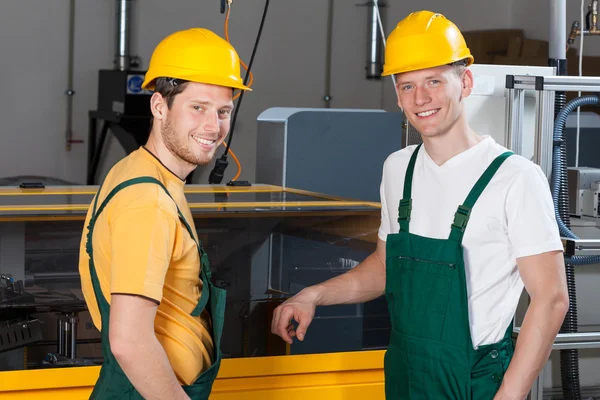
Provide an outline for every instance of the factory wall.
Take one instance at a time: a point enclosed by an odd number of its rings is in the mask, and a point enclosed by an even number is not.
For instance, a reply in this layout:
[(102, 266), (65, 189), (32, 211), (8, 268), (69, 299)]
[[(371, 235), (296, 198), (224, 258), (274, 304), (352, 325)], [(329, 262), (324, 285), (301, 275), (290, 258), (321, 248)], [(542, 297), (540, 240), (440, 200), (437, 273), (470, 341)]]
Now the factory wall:
[[(0, 4), (0, 71), (0, 82), (4, 92), (0, 99), (0, 118), (4, 130), (0, 150), (0, 177), (23, 175), (40, 175), (63, 179), (76, 183), (85, 183), (87, 154), (88, 112), (97, 107), (98, 69), (111, 69), (115, 50), (114, 33), (116, 7), (114, 0), (76, 0), (74, 67), (74, 109), (73, 124), (74, 138), (84, 140), (67, 151), (65, 145), (67, 91), (69, 0), (3, 0)], [(324, 107), (327, 47), (328, 0), (272, 0), (253, 68), (254, 78), (253, 92), (246, 95), (241, 107), (232, 148), (241, 160), (243, 170), (240, 179), (254, 181), (255, 159), (256, 116), (262, 111), (273, 106)], [(367, 48), (367, 10), (359, 1), (333, 0), (330, 106), (341, 108), (374, 108), (397, 109), (391, 80), (371, 81), (365, 79)], [(222, 34), (224, 17), (219, 11), (219, 1), (197, 0), (135, 0), (134, 5), (131, 51), (142, 59), (141, 69), (146, 68), (153, 48), (165, 36), (173, 31), (195, 26), (203, 26)], [(386, 10), (386, 31), (390, 33), (397, 21), (410, 12), (423, 7), (447, 13), (462, 29), (507, 28), (512, 26), (510, 8), (503, 2), (429, 0), (417, 2), (390, 1)], [(264, 5), (264, 0), (233, 1), (229, 37), (245, 62), (249, 61)], [(126, 154), (114, 138), (107, 143), (99, 177), (103, 176), (111, 165)], [(211, 166), (198, 170), (194, 177), (195, 183), (207, 183)], [(230, 180), (237, 171), (232, 158), (224, 180)]]
[[(114, 33), (116, 8), (114, 0), (78, 0), (76, 4), (74, 70), (74, 103), (73, 126), (74, 138), (84, 140), (66, 151), (65, 145), (69, 0), (1, 0), (0, 5), (0, 118), (2, 130), (0, 149), (0, 177), (23, 175), (38, 175), (62, 179), (79, 184), (85, 183), (87, 158), (88, 112), (97, 106), (98, 69), (112, 69), (115, 48)], [(256, 116), (267, 108), (276, 106), (325, 107), (325, 94), (331, 95), (330, 106), (334, 108), (380, 108), (396, 111), (396, 102), (390, 79), (371, 81), (364, 78), (367, 55), (367, 8), (360, 5), (361, 1), (333, 0), (332, 51), (327, 55), (328, 0), (273, 0), (271, 4), (253, 68), (254, 77), (253, 92), (247, 93), (243, 101), (232, 147), (242, 163), (243, 170), (240, 179), (253, 181), (255, 172), (256, 134)], [(545, 0), (516, 1), (444, 0), (401, 1), (389, 0), (385, 12), (386, 34), (391, 31), (399, 19), (418, 8), (443, 12), (463, 30), (522, 28), (531, 39), (548, 39), (548, 12)], [(146, 68), (153, 48), (166, 35), (177, 30), (201, 25), (223, 35), (223, 15), (219, 13), (219, 0), (136, 0), (133, 5), (132, 54), (141, 57), (141, 69)], [(264, 6), (264, 0), (234, 0), (229, 30), (230, 38), (244, 60), (248, 63)], [(582, 385), (598, 385), (599, 352), (590, 350), (582, 359)], [(115, 139), (108, 141), (99, 176), (101, 178), (114, 163), (126, 154)], [(556, 352), (546, 374), (546, 386), (560, 385), (558, 356)], [(581, 298), (582, 321), (591, 322), (598, 312), (591, 312), (590, 297)], [(600, 38), (585, 39), (584, 55), (600, 55)], [(567, 27), (579, 16), (579, 2), (569, 2)], [(197, 170), (194, 183), (206, 183), (212, 165)], [(224, 182), (232, 178), (237, 170), (232, 158)], [(330, 89), (326, 89), (326, 64), (331, 56)]]

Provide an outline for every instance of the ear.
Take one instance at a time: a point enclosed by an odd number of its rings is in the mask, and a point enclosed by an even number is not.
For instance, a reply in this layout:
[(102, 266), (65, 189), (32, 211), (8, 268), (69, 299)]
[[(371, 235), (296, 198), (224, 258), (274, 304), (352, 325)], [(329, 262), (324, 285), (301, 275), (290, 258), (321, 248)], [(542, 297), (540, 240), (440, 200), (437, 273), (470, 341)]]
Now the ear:
[(403, 113), (404, 108), (402, 103), (402, 99), (399, 94), (398, 88), (396, 86), (396, 90), (395, 90), (397, 98), (397, 103), (399, 107), (402, 111)]
[(168, 109), (166, 101), (160, 93), (154, 92), (151, 97), (150, 102), (150, 108), (154, 119), (158, 120), (162, 120), (166, 118), (166, 113)]
[(468, 69), (467, 68), (463, 74), (461, 81), (462, 86), (461, 91), (462, 89), (462, 97), (464, 98), (469, 96), (472, 92), (474, 84), (474, 77), (471, 70)]

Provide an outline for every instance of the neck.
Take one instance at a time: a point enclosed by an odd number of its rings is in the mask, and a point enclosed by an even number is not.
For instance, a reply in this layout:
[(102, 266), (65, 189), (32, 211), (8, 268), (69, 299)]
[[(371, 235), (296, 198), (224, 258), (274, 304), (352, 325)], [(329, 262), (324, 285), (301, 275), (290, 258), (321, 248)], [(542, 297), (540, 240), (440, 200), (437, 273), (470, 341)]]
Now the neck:
[(424, 146), (426, 151), (429, 156), (436, 164), (440, 166), (455, 156), (465, 151), (474, 146), (484, 139), (469, 127), (470, 126), (461, 118), (445, 133), (430, 137), (422, 137)]
[(167, 168), (181, 179), (185, 180), (188, 175), (197, 167), (183, 160), (168, 149), (160, 137), (160, 132), (155, 132), (155, 128), (153, 127), (145, 147), (151, 153)]

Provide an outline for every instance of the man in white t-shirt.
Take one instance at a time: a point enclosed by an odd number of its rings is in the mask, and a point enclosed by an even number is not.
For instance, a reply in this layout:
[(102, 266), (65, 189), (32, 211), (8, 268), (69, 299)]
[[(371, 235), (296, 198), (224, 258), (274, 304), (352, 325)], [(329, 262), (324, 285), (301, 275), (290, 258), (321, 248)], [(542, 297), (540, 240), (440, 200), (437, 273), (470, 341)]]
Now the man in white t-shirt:
[[(388, 39), (384, 75), (396, 75), (398, 102), (408, 120), (422, 135), (423, 145), (408, 147), (390, 155), (384, 164), (381, 188), (381, 221), (377, 250), (351, 271), (320, 284), (305, 289), (275, 309), (271, 330), (290, 344), (294, 337), (303, 340), (317, 306), (365, 302), (385, 294), (388, 302), (392, 328), (390, 343), (385, 357), (386, 395), (387, 399), (524, 399), (547, 359), (568, 307), (568, 298), (562, 249), (547, 180), (538, 166), (498, 145), (491, 137), (477, 135), (468, 125), (462, 100), (471, 93), (474, 81), (468, 67), (474, 61), (459, 29), (442, 15), (423, 10), (410, 15), (399, 23)], [(515, 347), (511, 338), (513, 317), (524, 286), (531, 299)], [(291, 320), (299, 322), (295, 330)]]

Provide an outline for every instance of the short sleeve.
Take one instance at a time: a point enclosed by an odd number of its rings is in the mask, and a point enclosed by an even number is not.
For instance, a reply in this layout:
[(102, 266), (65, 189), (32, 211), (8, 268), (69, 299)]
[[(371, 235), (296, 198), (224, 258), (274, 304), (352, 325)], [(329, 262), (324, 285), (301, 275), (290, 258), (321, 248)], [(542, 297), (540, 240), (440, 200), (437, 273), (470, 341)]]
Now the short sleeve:
[(521, 170), (508, 191), (506, 204), (507, 226), (508, 234), (515, 258), (530, 256), (552, 251), (563, 249), (555, 217), (554, 207), (547, 179), (539, 167), (535, 164), (531, 164)]
[(387, 206), (386, 194), (385, 189), (385, 167), (380, 187), (381, 216), (381, 221), (378, 233), (378, 237), (383, 241), (387, 241), (387, 236), (391, 231), (390, 221), (389, 216), (389, 212)]
[(145, 206), (126, 210), (118, 215), (111, 223), (111, 293), (136, 294), (161, 302), (165, 278), (172, 256), (175, 241), (177, 221), (174, 216), (158, 207), (149, 207)]

